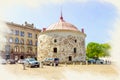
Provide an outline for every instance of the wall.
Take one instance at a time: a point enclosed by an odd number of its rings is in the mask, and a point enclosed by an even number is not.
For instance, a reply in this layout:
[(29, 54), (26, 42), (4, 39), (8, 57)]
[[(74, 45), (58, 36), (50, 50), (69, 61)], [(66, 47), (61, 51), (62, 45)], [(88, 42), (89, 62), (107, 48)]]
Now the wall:
[[(47, 31), (43, 33), (40, 34), (38, 40), (38, 56), (39, 60), (42, 60), (47, 57), (56, 57), (60, 58), (61, 63), (62, 62), (69, 61), (69, 56), (73, 57), (72, 58), (72, 61), (84, 61), (86, 56), (85, 51), (85, 39), (86, 35), (78, 31), (76, 33), (75, 31), (63, 30), (57, 31), (58, 30), (54, 31), (48, 31), (47, 33)], [(57, 48), (57, 53), (54, 52), (53, 48)], [(76, 48), (76, 53), (74, 53), (74, 48)], [(56, 42), (53, 41), (56, 40)]]

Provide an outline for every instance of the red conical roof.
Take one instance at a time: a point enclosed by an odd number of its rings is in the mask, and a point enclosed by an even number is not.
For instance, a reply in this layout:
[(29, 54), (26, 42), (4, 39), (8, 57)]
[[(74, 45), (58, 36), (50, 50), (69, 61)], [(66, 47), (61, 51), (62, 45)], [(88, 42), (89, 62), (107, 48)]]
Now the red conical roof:
[(60, 20), (58, 22), (51, 25), (46, 29), (49, 30), (71, 30), (78, 31), (77, 27), (73, 25), (70, 23), (66, 22), (63, 18), (62, 14), (61, 12)]

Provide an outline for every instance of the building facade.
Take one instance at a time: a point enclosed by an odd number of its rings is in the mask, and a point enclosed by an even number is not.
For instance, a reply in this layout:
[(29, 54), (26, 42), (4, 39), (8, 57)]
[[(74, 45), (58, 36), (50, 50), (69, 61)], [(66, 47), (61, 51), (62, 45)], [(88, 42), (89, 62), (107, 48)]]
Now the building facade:
[(56, 58), (56, 57), (60, 59), (60, 62), (73, 61), (85, 61), (86, 57), (85, 48), (85, 41), (86, 33), (85, 35), (83, 28), (82, 31), (79, 31), (75, 26), (70, 23), (69, 23), (62, 19), (64, 18), (61, 16), (59, 21), (56, 23), (51, 25), (45, 30), (39, 34), (38, 41), (38, 59), (40, 60), (44, 60), (46, 58)]
[(18, 59), (22, 59), (28, 57), (36, 57), (37, 55), (37, 46), (38, 40), (37, 42), (38, 36), (38, 35), (41, 31), (40, 29), (36, 29), (34, 26), (34, 24), (30, 24), (26, 22), (24, 23), (26, 24), (22, 24), (22, 25), (11, 22), (12, 23), (7, 22), (6, 24), (8, 27), (10, 31), (5, 35), (6, 43), (4, 49), (4, 51), (2, 51), (2, 57), (6, 58), (4, 59), (8, 59), (10, 58), (18, 60)]

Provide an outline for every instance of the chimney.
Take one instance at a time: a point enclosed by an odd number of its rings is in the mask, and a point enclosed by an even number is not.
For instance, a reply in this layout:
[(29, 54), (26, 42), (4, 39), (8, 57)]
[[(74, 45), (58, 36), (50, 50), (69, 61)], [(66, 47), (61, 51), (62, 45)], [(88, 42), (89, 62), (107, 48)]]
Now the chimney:
[(46, 31), (46, 28), (43, 28), (43, 32)]
[(25, 26), (27, 23), (27, 21), (25, 21)]
[(84, 28), (81, 29), (82, 33), (84, 33)]

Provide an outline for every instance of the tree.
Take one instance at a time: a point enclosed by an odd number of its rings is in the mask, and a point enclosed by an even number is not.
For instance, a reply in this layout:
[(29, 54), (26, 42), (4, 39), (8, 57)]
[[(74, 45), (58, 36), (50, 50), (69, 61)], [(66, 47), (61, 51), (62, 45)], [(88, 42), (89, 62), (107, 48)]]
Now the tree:
[(101, 44), (102, 48), (102, 57), (109, 56), (110, 56), (109, 51), (111, 48), (109, 44), (107, 43), (103, 44)]
[(86, 53), (87, 57), (90, 58), (98, 59), (100, 57), (110, 56), (108, 50), (110, 49), (110, 45), (106, 43), (105, 44), (101, 44), (93, 42), (89, 42), (91, 43), (88, 43)]
[(87, 56), (87, 57), (92, 58), (99, 58), (99, 56), (102, 52), (102, 51), (101, 47), (99, 43), (91, 42), (87, 45), (87, 52), (86, 50), (87, 54), (86, 52)]

